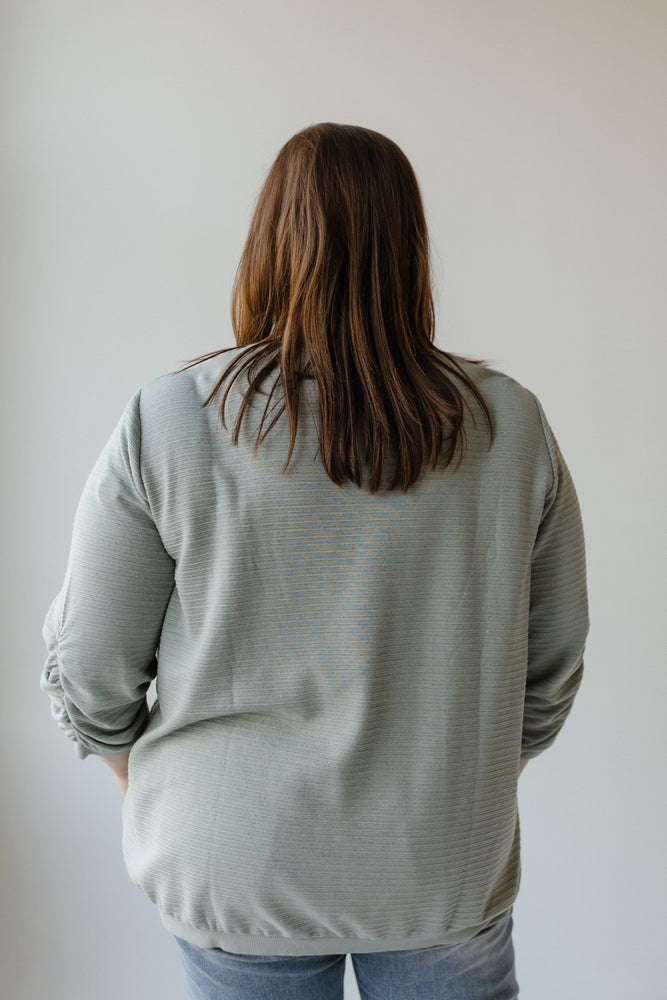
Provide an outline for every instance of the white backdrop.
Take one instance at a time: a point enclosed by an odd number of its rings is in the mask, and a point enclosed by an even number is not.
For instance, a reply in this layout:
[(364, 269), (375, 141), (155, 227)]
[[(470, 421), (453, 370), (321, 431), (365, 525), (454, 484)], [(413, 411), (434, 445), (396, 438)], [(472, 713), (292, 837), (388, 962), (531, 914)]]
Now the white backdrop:
[[(546, 1000), (657, 1000), (664, 995), (665, 799), (664, 527), (665, 203), (667, 7), (659, 1), (484, 2), (253, 0), (237, 5), (201, 0), (18, 0), (2, 3), (2, 333), (4, 716), (1, 933), (4, 994), (15, 1000), (185, 1000), (178, 952), (151, 903), (128, 881), (121, 854), (121, 794), (109, 769), (93, 757), (80, 762), (53, 720), (38, 681), (46, 654), (40, 626), (63, 580), (75, 508), (86, 477), (134, 389), (199, 353), (234, 344), (228, 311), (231, 285), (258, 188), (279, 147), (300, 127), (327, 120), (368, 126), (398, 141), (418, 173), (433, 244), (440, 347), (486, 359), (529, 387), (540, 397), (576, 483), (586, 534), (591, 623), (583, 685), (556, 745), (527, 766), (520, 780), (522, 883), (514, 911), (514, 938), (521, 995)], [(348, 958), (345, 998), (359, 997)]]

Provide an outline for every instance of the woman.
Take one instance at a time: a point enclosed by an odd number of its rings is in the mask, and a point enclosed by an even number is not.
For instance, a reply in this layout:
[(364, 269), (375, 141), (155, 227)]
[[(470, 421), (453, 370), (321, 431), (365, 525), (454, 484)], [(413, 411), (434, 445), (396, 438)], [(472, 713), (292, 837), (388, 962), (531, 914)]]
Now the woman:
[[(362, 997), (510, 999), (517, 996), (511, 912), (521, 879), (517, 780), (523, 765), (553, 744), (579, 690), (589, 626), (583, 529), (575, 487), (540, 403), (532, 392), (498, 369), (435, 348), (427, 230), (418, 184), (409, 162), (394, 142), (369, 129), (323, 122), (300, 131), (281, 148), (260, 193), (233, 288), (231, 364), (221, 371), (219, 350), (146, 383), (135, 391), (86, 482), (76, 515), (66, 577), (43, 626), (49, 655), (40, 682), (79, 758), (97, 754), (112, 767), (123, 790), (123, 854), (131, 881), (151, 899), (179, 948), (191, 998), (341, 999), (345, 956), (350, 953)], [(145, 693), (154, 679), (157, 697), (149, 710)]]

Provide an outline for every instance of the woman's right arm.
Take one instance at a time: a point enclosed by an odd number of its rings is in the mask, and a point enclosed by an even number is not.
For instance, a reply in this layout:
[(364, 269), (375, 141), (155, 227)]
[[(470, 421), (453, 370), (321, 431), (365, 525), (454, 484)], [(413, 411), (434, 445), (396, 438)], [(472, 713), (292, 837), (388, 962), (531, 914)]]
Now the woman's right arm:
[(584, 665), (584, 651), (589, 628), (585, 545), (580, 506), (572, 478), (554, 435), (538, 402), (554, 474), (552, 485), (546, 497), (531, 556), (527, 669), (520, 760), (533, 759), (554, 743), (568, 716), (582, 680)]

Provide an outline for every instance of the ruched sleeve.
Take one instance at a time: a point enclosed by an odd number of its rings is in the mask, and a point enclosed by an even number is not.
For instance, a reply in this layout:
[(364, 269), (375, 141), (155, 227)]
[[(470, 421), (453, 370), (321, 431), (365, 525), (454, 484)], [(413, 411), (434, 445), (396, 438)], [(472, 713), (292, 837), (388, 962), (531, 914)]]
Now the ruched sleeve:
[(63, 585), (50, 606), (42, 630), (48, 653), (39, 684), (50, 699), (52, 716), (74, 745), (75, 754), (82, 759), (90, 755), (112, 756), (126, 753), (145, 729), (149, 715), (146, 692), (157, 671), (157, 655), (162, 624), (174, 585), (175, 563), (165, 548), (153, 518), (141, 475), (141, 388), (132, 396), (87, 479), (75, 514), (70, 551)]
[(532, 555), (531, 570), (527, 679), (525, 695), (521, 755), (524, 759), (533, 758), (553, 744), (569, 713), (583, 677), (585, 645), (590, 626), (587, 591), (585, 541), (579, 502), (570, 472), (538, 400), (535, 396), (553, 468), (553, 482), (546, 497)]

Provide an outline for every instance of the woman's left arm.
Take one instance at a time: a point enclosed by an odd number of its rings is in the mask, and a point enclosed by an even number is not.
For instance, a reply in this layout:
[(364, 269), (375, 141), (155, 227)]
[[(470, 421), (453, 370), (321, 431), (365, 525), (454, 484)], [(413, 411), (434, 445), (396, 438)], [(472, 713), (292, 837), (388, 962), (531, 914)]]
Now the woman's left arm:
[(141, 473), (140, 388), (133, 395), (89, 475), (76, 511), (64, 584), (49, 608), (42, 632), (48, 652), (39, 687), (51, 697), (51, 714), (74, 744), (76, 755), (82, 759), (91, 754), (102, 757), (115, 774), (122, 789), (127, 783), (127, 766), (130, 749), (145, 729), (149, 716), (145, 694), (157, 671), (157, 653), (162, 625), (175, 581), (175, 563), (164, 546), (150, 508)]

